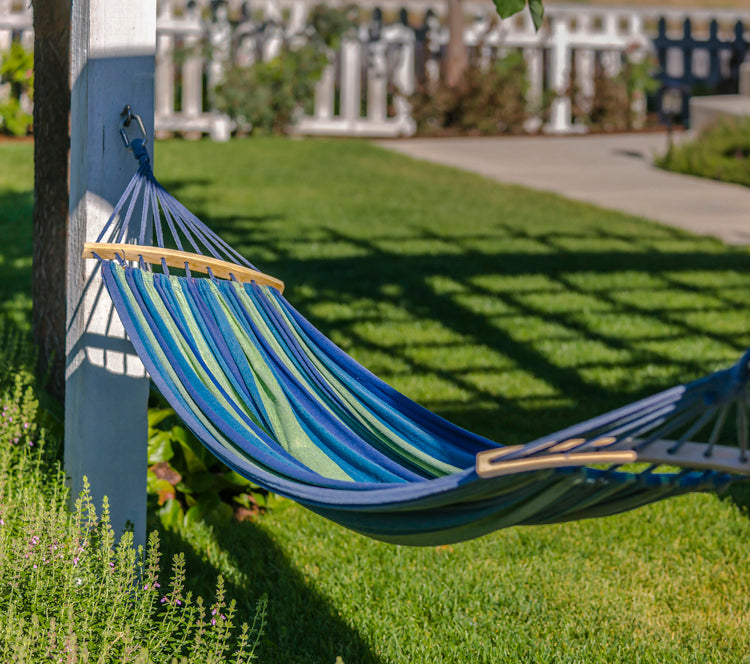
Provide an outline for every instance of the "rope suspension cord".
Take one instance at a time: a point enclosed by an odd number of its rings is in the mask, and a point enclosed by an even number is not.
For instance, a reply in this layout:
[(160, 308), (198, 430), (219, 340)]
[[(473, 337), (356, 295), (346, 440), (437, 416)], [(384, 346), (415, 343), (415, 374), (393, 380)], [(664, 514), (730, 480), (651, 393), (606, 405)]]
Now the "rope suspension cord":
[[(750, 472), (747, 454), (749, 352), (734, 366), (521, 445), (504, 446), (443, 420), (383, 383), (322, 335), (282, 297), (283, 283), (257, 270), (161, 187), (152, 172), (142, 125), (131, 110), (128, 122), (135, 120), (144, 136), (130, 140), (123, 125), (124, 141), (139, 162), (137, 170), (97, 242), (86, 246), (83, 256), (99, 258), (104, 282), (129, 336), (153, 380), (181, 418), (212, 453), (237, 472), (269, 490), (294, 499), (313, 510), (363, 534), (395, 543), (425, 545), (458, 541), (512, 525), (557, 522), (612, 514), (690, 491), (717, 491)], [(169, 268), (185, 268), (185, 276), (170, 273)], [(733, 411), (736, 428), (727, 426)], [(707, 443), (695, 442), (708, 431)], [(726, 446), (734, 438), (739, 448)]]
[[(257, 283), (271, 286), (283, 293), (284, 285), (282, 281), (261, 272), (170, 195), (155, 179), (146, 147), (149, 139), (141, 119), (128, 105), (123, 112), (120, 131), (125, 147), (132, 151), (139, 167), (95, 242), (84, 244), (83, 258), (116, 259), (141, 262), (143, 270), (152, 265), (159, 265), (165, 274), (169, 275), (169, 267), (184, 269), (189, 277), (191, 270), (224, 279), (233, 278), (242, 283)], [(134, 120), (143, 136), (130, 139), (126, 130)], [(155, 245), (147, 245), (147, 236), (150, 229), (155, 238)], [(138, 199), (142, 199), (140, 217), (136, 213)], [(164, 217), (169, 234), (165, 236), (161, 218)], [(138, 238), (137, 244), (127, 243), (128, 238)], [(186, 244), (193, 248), (193, 253), (183, 250)], [(168, 243), (175, 244), (176, 249), (167, 248)]]

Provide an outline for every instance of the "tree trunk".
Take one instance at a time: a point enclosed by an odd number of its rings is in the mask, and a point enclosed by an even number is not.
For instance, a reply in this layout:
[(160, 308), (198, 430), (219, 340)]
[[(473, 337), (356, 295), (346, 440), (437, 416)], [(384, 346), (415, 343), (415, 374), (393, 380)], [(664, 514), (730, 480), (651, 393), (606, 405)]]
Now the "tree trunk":
[(32, 309), (33, 335), (38, 351), (38, 376), (50, 378), (47, 387), (56, 398), (64, 397), (66, 301), (66, 244), (69, 190), (68, 166), (70, 93), (69, 66), (71, 6), (69, 0), (33, 0), (35, 77), (33, 123), (34, 141), (34, 179)]
[(447, 49), (445, 71), (445, 81), (448, 86), (454, 88), (461, 82), (468, 67), (468, 55), (464, 38), (464, 23), (463, 4), (462, 0), (448, 0), (448, 18), (449, 40)]

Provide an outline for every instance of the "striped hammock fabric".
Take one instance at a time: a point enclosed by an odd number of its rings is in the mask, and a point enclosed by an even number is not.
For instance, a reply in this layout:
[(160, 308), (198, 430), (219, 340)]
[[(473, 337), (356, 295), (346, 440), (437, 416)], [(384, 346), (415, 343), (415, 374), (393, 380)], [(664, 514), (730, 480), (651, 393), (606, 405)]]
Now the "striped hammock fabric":
[[(94, 248), (91, 254), (101, 259), (103, 280), (129, 336), (156, 385), (182, 419), (212, 453), (237, 472), (273, 492), (290, 497), (314, 511), (367, 536), (399, 544), (434, 545), (469, 539), (507, 526), (556, 522), (609, 515), (686, 492), (720, 490), (737, 477), (732, 466), (744, 467), (737, 450), (731, 450), (732, 461), (722, 464), (728, 450), (715, 444), (725, 442), (729, 419), (736, 420), (740, 447), (747, 447), (748, 355), (735, 367), (665, 392), (521, 446), (509, 448), (455, 426), (395, 391), (345, 354), (301, 316), (274, 286), (217, 277), (197, 278), (188, 269), (185, 275), (170, 274), (165, 260), (157, 273), (141, 258), (134, 266), (119, 258), (106, 259)], [(141, 166), (102, 235), (120, 243), (125, 236), (144, 238), (141, 229), (154, 222), (158, 245), (164, 243), (160, 223), (172, 230), (172, 243), (239, 264), (236, 254), (156, 183), (141, 146), (133, 141)], [(657, 452), (667, 439), (677, 467), (665, 471)], [(706, 432), (707, 444), (696, 447), (694, 441)]]

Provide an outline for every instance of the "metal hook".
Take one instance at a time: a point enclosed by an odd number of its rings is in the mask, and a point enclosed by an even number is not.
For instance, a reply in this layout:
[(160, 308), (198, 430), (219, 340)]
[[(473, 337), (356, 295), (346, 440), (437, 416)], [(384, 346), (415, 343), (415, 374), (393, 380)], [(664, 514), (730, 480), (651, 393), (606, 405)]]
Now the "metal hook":
[(142, 120), (140, 116), (134, 113), (130, 105), (126, 105), (121, 114), (122, 121), (120, 127), (120, 134), (124, 144), (127, 149), (131, 149), (131, 143), (126, 131), (126, 128), (130, 126), (131, 122), (135, 120), (143, 136), (143, 143), (144, 147), (148, 143), (149, 137)]

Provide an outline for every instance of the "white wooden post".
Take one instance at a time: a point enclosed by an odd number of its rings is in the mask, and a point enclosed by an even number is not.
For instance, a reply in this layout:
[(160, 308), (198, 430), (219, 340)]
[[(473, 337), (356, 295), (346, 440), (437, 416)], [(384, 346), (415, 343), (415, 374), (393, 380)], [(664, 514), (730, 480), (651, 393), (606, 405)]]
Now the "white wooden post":
[(367, 116), (369, 121), (380, 124), (386, 120), (387, 110), (387, 71), (386, 54), (387, 42), (382, 39), (370, 45), (367, 72)]
[(330, 64), (324, 69), (321, 78), (316, 84), (315, 95), (314, 117), (317, 119), (328, 120), (333, 117), (335, 89), (335, 71), (333, 63), (333, 59), (335, 55), (331, 53), (329, 57)]
[(99, 506), (104, 495), (109, 498), (113, 529), (119, 534), (128, 526), (133, 527), (135, 544), (145, 543), (146, 498), (146, 455), (148, 378), (125, 335), (101, 281), (95, 260), (81, 260), (83, 241), (94, 241), (137, 165), (132, 153), (125, 149), (119, 133), (120, 113), (127, 103), (141, 116), (149, 134), (153, 136), (156, 0), (73, 0), (71, 42), (71, 142), (70, 211), (68, 236), (66, 397), (65, 410), (65, 467), (70, 479), (73, 500), (81, 490), (84, 476), (90, 481), (92, 498)]
[(359, 38), (344, 38), (341, 49), (341, 79), (340, 83), (341, 95), (341, 115), (353, 129), (360, 117), (361, 91), (361, 44)]
[(550, 122), (546, 130), (553, 133), (566, 133), (571, 127), (571, 102), (566, 93), (568, 78), (570, 70), (571, 55), (569, 39), (569, 30), (565, 19), (554, 21), (551, 38), (551, 66), (550, 70), (551, 82), (550, 86), (558, 95), (552, 103), (550, 111)]
[(286, 31), (290, 39), (296, 38), (301, 39), (300, 43), (304, 43), (303, 34), (305, 30), (310, 6), (302, 0), (296, 0), (292, 3), (291, 12)]
[(410, 136), (416, 133), (416, 122), (411, 116), (411, 106), (408, 99), (413, 93), (415, 89), (415, 39), (414, 32), (406, 26), (397, 26), (400, 36), (400, 43), (398, 64), (394, 72), (394, 82), (396, 89), (395, 107), (397, 123), (400, 135)]
[(276, 25), (271, 25), (268, 29), (268, 35), (263, 43), (262, 54), (263, 61), (269, 61), (275, 59), (281, 52), (283, 44), (283, 29)]
[(590, 49), (583, 49), (575, 52), (576, 72), (576, 80), (580, 93), (578, 101), (580, 107), (583, 112), (588, 112), (591, 107), (591, 102), (593, 98), (595, 89), (595, 79), (596, 55), (594, 50)]
[(523, 54), (526, 64), (528, 75), (529, 84), (528, 95), (528, 101), (532, 107), (536, 107), (541, 104), (543, 96), (544, 86), (543, 53), (542, 49), (537, 46), (523, 49)]
[[(203, 30), (197, 5), (193, 4), (188, 6), (185, 13), (186, 25), (189, 29), (184, 38), (184, 49), (187, 53), (182, 68), (182, 114), (187, 121), (186, 126), (191, 126), (190, 120), (194, 120), (202, 114), (203, 104), (202, 100), (203, 92), (203, 64), (200, 52), (200, 43)], [(202, 137), (202, 131), (188, 131), (184, 132), (185, 138), (198, 139)]]
[[(10, 48), (12, 40), (12, 30), (0, 30), (0, 56), (6, 52)], [(12, 7), (11, 0), (0, 0), (0, 16), (4, 18), (8, 17), (11, 13)]]
[[(166, 123), (175, 114), (174, 65), (174, 37), (171, 31), (161, 30), (157, 37), (155, 92), (156, 96), (155, 105), (155, 123)], [(171, 27), (173, 17), (172, 0), (160, 0), (157, 19), (160, 26)]]
[(256, 57), (256, 44), (258, 39), (254, 22), (250, 19), (246, 19), (235, 29), (235, 36), (238, 42), (236, 54), (236, 62), (239, 67), (250, 67), (255, 63)]
[[(230, 63), (230, 48), (232, 36), (232, 30), (228, 18), (227, 4), (223, 2), (215, 4), (215, 14), (214, 19), (209, 29), (209, 38), (211, 46), (211, 58), (209, 62), (207, 76), (208, 95), (211, 107), (214, 108), (215, 89), (224, 79)], [(212, 140), (224, 142), (231, 138), (231, 128), (232, 124), (230, 118), (226, 115), (213, 110), (209, 132)]]
[(32, 27), (33, 23), (33, 13), (31, 3), (24, 3), (19, 18), (27, 26), (21, 30), (20, 39), (22, 46), (28, 51), (32, 51), (34, 44), (34, 35)]
[[(596, 55), (593, 49), (582, 48), (576, 51), (575, 58), (576, 83), (580, 91), (580, 97), (578, 101), (581, 105), (584, 112), (588, 112), (594, 95), (594, 84), (596, 61)], [(583, 14), (579, 19), (577, 30), (584, 39), (593, 32), (592, 22), (590, 14)]]
[(280, 54), (283, 44), (282, 12), (277, 0), (267, 0), (264, 6), (264, 18), (268, 25), (262, 50), (262, 59), (266, 62), (275, 58)]

